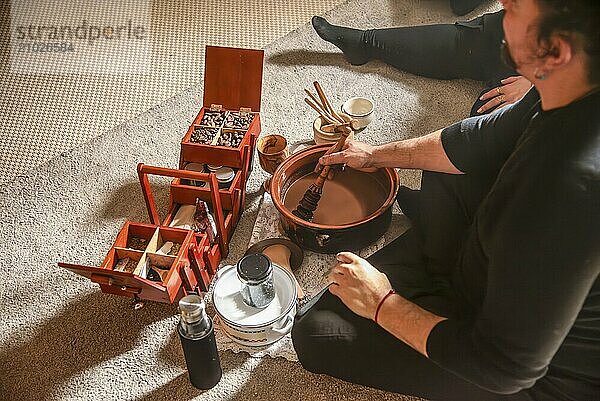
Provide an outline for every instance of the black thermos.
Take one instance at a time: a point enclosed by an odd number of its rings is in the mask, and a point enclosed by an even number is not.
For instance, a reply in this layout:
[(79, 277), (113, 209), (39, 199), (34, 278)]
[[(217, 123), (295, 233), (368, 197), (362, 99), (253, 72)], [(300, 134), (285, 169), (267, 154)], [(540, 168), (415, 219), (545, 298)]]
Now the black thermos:
[(189, 295), (182, 298), (179, 302), (179, 307), (181, 314), (181, 318), (178, 327), (178, 331), (182, 346), (191, 383), (197, 388), (205, 390), (212, 388), (218, 383), (222, 375), (222, 371), (216, 345), (213, 325), (212, 321), (205, 311), (205, 305), (201, 297), (197, 295)]

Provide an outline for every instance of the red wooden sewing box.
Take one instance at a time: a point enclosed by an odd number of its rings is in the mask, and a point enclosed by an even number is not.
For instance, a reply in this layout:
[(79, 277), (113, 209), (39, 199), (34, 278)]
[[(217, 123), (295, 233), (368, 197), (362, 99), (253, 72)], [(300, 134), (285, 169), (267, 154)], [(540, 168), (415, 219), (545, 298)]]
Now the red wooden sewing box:
[[(66, 263), (58, 263), (62, 267), (83, 276), (100, 285), (102, 292), (134, 298), (136, 307), (140, 307), (147, 300), (169, 303), (174, 303), (189, 293), (207, 290), (222, 258), (228, 254), (230, 240), (243, 211), (247, 179), (252, 167), (252, 161), (256, 140), (260, 132), (260, 110), (263, 62), (263, 50), (242, 49), (208, 46), (205, 55), (204, 96), (203, 106), (181, 141), (179, 169), (174, 169), (138, 164), (137, 169), (142, 190), (150, 218), (150, 223), (125, 222), (103, 262), (97, 267)], [(204, 114), (213, 111), (253, 117), (247, 129), (230, 129), (221, 124), (217, 135), (233, 131), (244, 134), (238, 146), (218, 146), (215, 139), (209, 144), (191, 142), (192, 133), (201, 124)], [(211, 244), (205, 234), (182, 228), (170, 227), (179, 208), (186, 205), (194, 205), (197, 198), (206, 201), (214, 217), (217, 228), (217, 239)], [(171, 177), (169, 207), (166, 216), (161, 222), (148, 178), (149, 174)], [(229, 187), (220, 189), (216, 174), (183, 170), (187, 163), (199, 163), (225, 166), (235, 169), (235, 176)], [(146, 277), (148, 266), (147, 262), (164, 270), (160, 281), (153, 281)], [(119, 259), (126, 258), (133, 264), (127, 271), (114, 271)], [(168, 241), (178, 245), (172, 248), (172, 254), (156, 253)], [(191, 184), (195, 181), (203, 181), (207, 184), (203, 188)]]

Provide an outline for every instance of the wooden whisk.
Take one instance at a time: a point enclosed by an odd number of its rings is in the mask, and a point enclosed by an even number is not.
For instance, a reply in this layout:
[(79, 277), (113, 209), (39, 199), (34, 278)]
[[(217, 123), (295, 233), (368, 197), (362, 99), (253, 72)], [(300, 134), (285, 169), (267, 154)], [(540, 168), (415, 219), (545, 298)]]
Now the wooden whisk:
[[(328, 165), (323, 167), (319, 175), (304, 194), (296, 209), (292, 211), (294, 215), (308, 222), (312, 221), (314, 214), (322, 195), (322, 189), (331, 169), (331, 165)], [(351, 132), (351, 128), (345, 127), (344, 128), (338, 141), (325, 153), (328, 154), (338, 152), (341, 150), (347, 138)]]

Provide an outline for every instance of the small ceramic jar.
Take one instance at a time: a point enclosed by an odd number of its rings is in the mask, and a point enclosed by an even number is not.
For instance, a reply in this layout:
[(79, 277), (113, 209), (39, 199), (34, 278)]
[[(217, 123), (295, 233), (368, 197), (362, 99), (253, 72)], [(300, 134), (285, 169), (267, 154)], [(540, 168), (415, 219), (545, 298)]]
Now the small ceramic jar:
[(205, 164), (205, 172), (208, 173), (213, 173), (223, 167), (224, 166), (219, 165)]
[[(326, 132), (321, 129), (321, 126), (328, 125), (320, 115), (314, 120), (313, 125), (313, 137), (314, 141), (317, 145), (328, 144), (334, 144), (338, 141), (341, 136), (341, 132)], [(339, 114), (345, 121), (350, 121), (350, 117), (343, 113)], [(347, 140), (354, 140), (354, 130), (349, 135)]]
[[(200, 172), (203, 173), (204, 171), (204, 165), (199, 163), (187, 163), (184, 168), (185, 170), (190, 171)], [(200, 187), (202, 187), (206, 186), (206, 182), (205, 181), (197, 180), (190, 180), (184, 179), (183, 178), (182, 183)]]
[(241, 283), (241, 287), (240, 291), (243, 301), (249, 306), (257, 308), (265, 308), (270, 304), (275, 295), (275, 291), (273, 283), (273, 266), (271, 260), (263, 254), (250, 254), (243, 257), (237, 264), (237, 275)]
[(219, 189), (229, 189), (235, 177), (235, 172), (232, 168), (226, 167), (222, 167), (215, 171), (216, 176), (219, 183)]

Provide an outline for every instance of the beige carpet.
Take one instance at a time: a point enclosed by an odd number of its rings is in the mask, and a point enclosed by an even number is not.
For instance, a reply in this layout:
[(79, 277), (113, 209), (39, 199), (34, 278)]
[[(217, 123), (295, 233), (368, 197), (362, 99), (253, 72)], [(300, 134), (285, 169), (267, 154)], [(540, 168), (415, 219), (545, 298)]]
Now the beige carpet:
[[(220, 353), (225, 376), (216, 388), (203, 392), (194, 389), (187, 381), (182, 351), (176, 335), (177, 312), (174, 306), (151, 303), (138, 312), (132, 310), (130, 300), (101, 293), (95, 284), (57, 267), (58, 260), (98, 266), (125, 220), (148, 221), (135, 170), (137, 162), (172, 167), (177, 165), (180, 140), (201, 106), (202, 85), (196, 85), (79, 147), (66, 152), (0, 188), (0, 240), (4, 246), (0, 256), (0, 400), (251, 400), (409, 400), (406, 396), (379, 391), (304, 371), (299, 364), (278, 359), (252, 358), (246, 354)], [(377, 105), (375, 121), (359, 137), (377, 143), (425, 134), (465, 116), (481, 85), (466, 81), (438, 81), (412, 76), (377, 62), (351, 68), (332, 46), (320, 40), (308, 24), (266, 47), (262, 109), (263, 133), (282, 133), (292, 142), (309, 138), (315, 113), (303, 103), (303, 89), (318, 79), (336, 104), (353, 95), (370, 95)], [(357, 26), (378, 27), (455, 20), (445, 2), (422, 1), (352, 0), (326, 14), (333, 21)], [(257, 168), (249, 179), (246, 209), (234, 236), (228, 263), (237, 261), (246, 249), (259, 206), (260, 186), (266, 174)], [(166, 201), (168, 191), (163, 180), (155, 182), (157, 200)], [(402, 172), (402, 182), (414, 181), (414, 174)], [(395, 374), (402, 374), (408, 366), (399, 366)]]
[[(202, 81), (203, 73), (204, 48), (206, 44), (260, 49), (309, 20), (312, 15), (324, 13), (344, 0), (272, 0), (150, 0), (152, 57), (149, 73), (142, 75), (85, 75), (63, 74), (58, 71), (37, 75), (18, 75), (10, 72), (9, 54), (10, 2), (3, 0), (0, 4), (0, 125), (0, 185), (7, 182), (56, 156), (108, 131), (123, 122)], [(80, 6), (94, 2), (73, 3), (72, 12), (83, 16), (87, 11)]]

